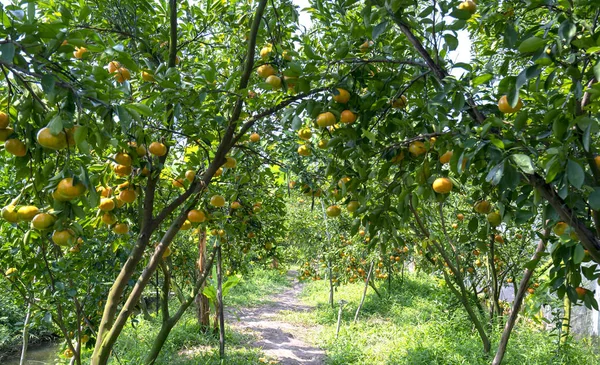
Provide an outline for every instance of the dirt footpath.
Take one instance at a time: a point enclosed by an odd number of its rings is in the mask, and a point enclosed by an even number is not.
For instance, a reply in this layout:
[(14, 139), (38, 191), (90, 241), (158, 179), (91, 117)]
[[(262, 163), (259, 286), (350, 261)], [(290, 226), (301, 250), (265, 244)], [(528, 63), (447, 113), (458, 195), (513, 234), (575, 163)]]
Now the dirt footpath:
[(298, 298), (303, 286), (296, 280), (297, 272), (289, 271), (287, 275), (294, 282), (292, 287), (270, 297), (270, 302), (259, 307), (239, 310), (227, 313), (227, 322), (239, 331), (252, 334), (256, 340), (249, 345), (261, 348), (269, 359), (277, 359), (281, 365), (317, 365), (324, 364), (325, 355), (324, 351), (307, 343), (306, 340), (309, 336), (309, 330), (299, 325), (278, 321), (276, 317), (280, 311), (305, 312), (312, 308), (301, 304)]

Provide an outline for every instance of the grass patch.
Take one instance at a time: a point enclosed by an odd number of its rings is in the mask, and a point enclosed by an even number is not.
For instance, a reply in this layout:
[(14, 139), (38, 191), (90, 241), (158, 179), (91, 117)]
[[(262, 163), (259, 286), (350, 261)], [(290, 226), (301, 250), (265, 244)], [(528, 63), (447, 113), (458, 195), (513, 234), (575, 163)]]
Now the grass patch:
[[(316, 307), (313, 313), (283, 313), (284, 320), (299, 322), (307, 326), (320, 326), (316, 339), (318, 345), (327, 350), (328, 364), (392, 364), (396, 365), (433, 364), (489, 364), (495, 352), (494, 347), (490, 356), (484, 355), (480, 340), (461, 306), (457, 305), (447, 290), (441, 287), (428, 275), (409, 275), (402, 284), (395, 281), (389, 298), (383, 284), (380, 289), (381, 299), (370, 288), (357, 324), (352, 323), (363, 289), (363, 284), (352, 284), (340, 287), (335, 295), (336, 307), (332, 309), (328, 304), (328, 281), (308, 282), (303, 290), (303, 302)], [(519, 322), (513, 332), (503, 364), (527, 365), (540, 364), (600, 364), (600, 356), (589, 342), (573, 342), (558, 349), (556, 338), (547, 332), (528, 327), (524, 322)], [(344, 309), (339, 337), (335, 339), (338, 305), (340, 298), (348, 302)], [(500, 327), (492, 335), (493, 344), (497, 345), (501, 332)]]
[[(195, 316), (195, 310), (192, 306), (170, 333), (156, 364), (184, 365), (201, 364), (205, 365), (222, 364), (218, 349), (218, 334), (202, 333)], [(242, 280), (238, 285), (231, 289), (228, 296), (224, 298), (226, 309), (254, 306), (268, 302), (268, 297), (291, 284), (284, 272), (257, 269)], [(130, 323), (124, 330), (117, 342), (115, 349), (119, 361), (115, 356), (111, 357), (111, 364), (142, 364), (160, 328), (160, 317), (148, 322), (139, 316), (134, 324)], [(238, 332), (226, 324), (226, 358), (223, 363), (234, 365), (260, 364), (264, 355), (260, 350), (247, 345), (253, 340), (249, 335)], [(172, 311), (178, 306), (177, 299), (172, 300)], [(85, 356), (91, 356), (91, 346), (86, 352)]]

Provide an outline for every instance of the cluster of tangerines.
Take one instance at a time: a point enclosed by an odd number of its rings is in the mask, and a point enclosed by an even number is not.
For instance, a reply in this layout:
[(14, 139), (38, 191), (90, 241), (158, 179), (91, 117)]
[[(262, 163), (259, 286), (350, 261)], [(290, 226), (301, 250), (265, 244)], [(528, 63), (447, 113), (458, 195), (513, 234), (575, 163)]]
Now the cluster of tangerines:
[[(118, 61), (110, 61), (107, 67), (108, 71), (114, 78), (118, 83), (123, 83), (131, 79), (131, 74), (129, 70), (121, 65)], [(84, 59), (85, 55), (89, 53), (88, 49), (84, 47), (75, 47), (75, 51), (73, 53), (73, 57), (79, 60)], [(142, 71), (141, 76), (142, 80), (148, 82), (152, 82), (156, 81), (154, 75), (147, 71)], [(62, 42), (62, 46), (68, 45), (68, 43), (66, 40)], [(180, 61), (178, 55), (176, 59), (176, 64), (178, 65)]]
[[(273, 90), (280, 90), (283, 83), (282, 78), (278, 72), (278, 70), (268, 63), (265, 63), (257, 68), (257, 73), (260, 78), (264, 79), (266, 83), (270, 85)], [(274, 55), (273, 44), (268, 43), (260, 50), (260, 57), (266, 61)], [(295, 81), (298, 77), (290, 76), (282, 76), (288, 88), (293, 90), (295, 86)], [(286, 61), (292, 61), (292, 55), (286, 50), (284, 50), (281, 55), (282, 59)]]

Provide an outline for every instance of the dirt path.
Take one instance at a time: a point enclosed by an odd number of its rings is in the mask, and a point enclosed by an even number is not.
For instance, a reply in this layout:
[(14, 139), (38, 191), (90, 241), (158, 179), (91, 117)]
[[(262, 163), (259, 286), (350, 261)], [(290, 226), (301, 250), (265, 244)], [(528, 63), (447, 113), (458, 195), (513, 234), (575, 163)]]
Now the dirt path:
[(324, 364), (325, 352), (304, 341), (309, 335), (309, 330), (299, 325), (278, 321), (276, 317), (280, 311), (290, 311), (301, 312), (310, 311), (311, 307), (300, 304), (298, 298), (303, 286), (296, 280), (297, 272), (289, 271), (287, 275), (293, 282), (293, 286), (270, 297), (271, 302), (256, 308), (247, 308), (227, 313), (227, 321), (234, 327), (242, 332), (251, 333), (256, 339), (251, 345), (262, 349), (266, 356), (277, 359), (281, 365), (317, 365)]

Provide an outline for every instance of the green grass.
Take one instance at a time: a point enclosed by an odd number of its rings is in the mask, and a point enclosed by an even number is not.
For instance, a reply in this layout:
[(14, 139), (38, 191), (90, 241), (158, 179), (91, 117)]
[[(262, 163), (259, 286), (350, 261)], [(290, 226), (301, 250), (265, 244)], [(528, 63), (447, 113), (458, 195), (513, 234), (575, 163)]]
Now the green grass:
[[(201, 364), (211, 365), (216, 364), (221, 364), (218, 351), (218, 335), (212, 333), (206, 334), (201, 332), (196, 320), (194, 307), (190, 307), (188, 311), (173, 329), (162, 350), (156, 364), (184, 365)], [(236, 308), (260, 305), (267, 302), (270, 295), (290, 284), (284, 272), (261, 270), (256, 269), (236, 286), (231, 289), (228, 296), (224, 298), (226, 308)], [(127, 326), (120, 337), (115, 348), (119, 362), (114, 355), (111, 359), (111, 364), (141, 364), (160, 328), (159, 318), (152, 321), (145, 321), (139, 316), (137, 324)], [(237, 365), (258, 364), (264, 356), (260, 350), (246, 346), (252, 340), (246, 335), (236, 332), (226, 324), (226, 357), (225, 364)], [(177, 299), (172, 301), (172, 309), (177, 307)]]
[[(403, 284), (394, 283), (389, 299), (383, 286), (380, 291), (384, 298), (379, 298), (370, 288), (357, 324), (352, 323), (363, 289), (363, 284), (341, 286), (335, 295), (336, 308), (332, 309), (328, 304), (328, 287), (326, 281), (310, 282), (304, 287), (303, 300), (306, 304), (317, 306), (313, 313), (287, 313), (282, 316), (287, 320), (299, 322), (305, 325), (319, 328), (316, 334), (317, 344), (327, 351), (328, 364), (392, 364), (396, 365), (435, 364), (489, 364), (495, 352), (494, 347), (490, 358), (483, 353), (480, 339), (467, 318), (461, 306), (457, 306), (447, 290), (439, 286), (430, 276), (421, 275), (407, 277)], [(513, 332), (503, 364), (527, 365), (536, 364), (600, 364), (600, 353), (593, 354), (592, 344), (582, 342), (569, 344), (558, 351), (556, 340), (549, 332), (537, 330), (520, 321)], [(335, 339), (335, 332), (338, 309), (337, 302), (341, 299), (348, 302), (344, 310), (339, 338)], [(498, 343), (501, 327), (493, 335), (493, 344)]]

